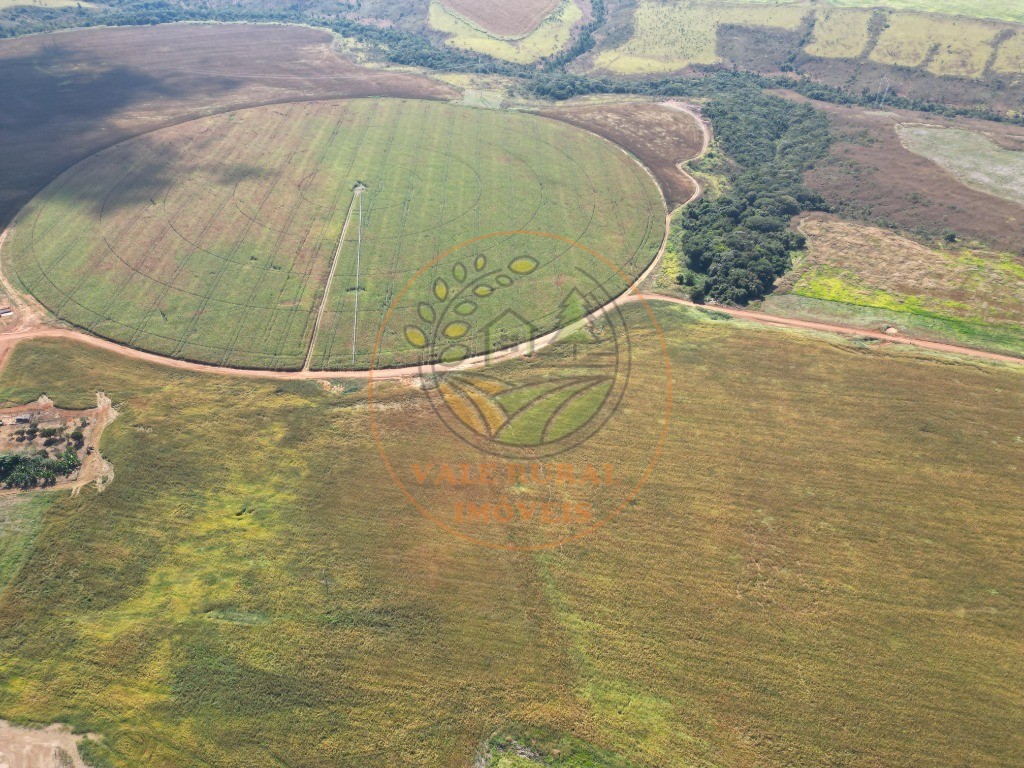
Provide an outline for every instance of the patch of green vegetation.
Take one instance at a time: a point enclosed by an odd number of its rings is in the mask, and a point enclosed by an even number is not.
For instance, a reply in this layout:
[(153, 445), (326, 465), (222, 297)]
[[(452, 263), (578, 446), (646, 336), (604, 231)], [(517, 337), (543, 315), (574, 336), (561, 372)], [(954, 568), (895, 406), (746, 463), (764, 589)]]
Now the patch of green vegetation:
[(60, 479), (65, 478), (80, 467), (81, 463), (74, 449), (68, 446), (63, 452), (52, 457), (47, 450), (41, 449), (38, 453), (12, 452), (0, 454), (0, 484), (5, 488), (29, 489), (54, 485)]
[(568, 734), (556, 732), (548, 729), (525, 726), (514, 726), (502, 730), (487, 741), (482, 768), (535, 768), (542, 765), (551, 768), (638, 768), (637, 764), (626, 760), (605, 750), (596, 747)]
[(34, 542), (41, 528), (44, 515), (54, 498), (51, 494), (39, 493), (0, 497), (0, 594), (17, 573), (19, 569), (31, 553)]
[[(961, 344), (1016, 353), (1024, 353), (1024, 326), (1011, 323), (992, 323), (973, 316), (977, 308), (964, 302), (945, 300), (932, 300), (924, 296), (905, 295), (866, 286), (848, 271), (822, 266), (807, 271), (796, 284), (794, 293), (805, 298), (889, 312), (893, 323), (900, 324), (907, 322), (906, 315), (916, 317), (919, 322), (912, 322), (911, 326), (925, 329)], [(966, 256), (961, 260), (983, 267), (990, 265), (984, 260)], [(1006, 273), (1015, 276), (1020, 266), (1012, 262), (1005, 266)]]

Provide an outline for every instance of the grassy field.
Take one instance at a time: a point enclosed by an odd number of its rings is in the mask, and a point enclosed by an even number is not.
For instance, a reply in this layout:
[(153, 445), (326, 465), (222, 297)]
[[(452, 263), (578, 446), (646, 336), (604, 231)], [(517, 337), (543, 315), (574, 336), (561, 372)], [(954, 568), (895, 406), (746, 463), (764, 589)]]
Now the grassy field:
[(623, 74), (663, 73), (682, 69), (692, 64), (713, 64), (719, 61), (717, 46), (719, 27), (724, 24), (737, 24), (793, 30), (799, 27), (810, 6), (802, 4), (798, 5), (717, 4), (704, 2), (666, 3), (655, 0), (640, 0), (635, 12), (633, 36), (624, 44), (612, 50), (601, 52), (595, 59), (595, 67)]
[(958, 15), (968, 17), (1024, 23), (1024, 8), (1015, 0), (828, 0), (831, 4), (842, 7), (855, 7), (864, 8), (883, 7), (898, 10), (941, 14)]
[[(915, 331), (925, 330), (932, 337), (1024, 356), (1024, 260), (1011, 255), (947, 244), (947, 248), (930, 247), (888, 231), (826, 217), (805, 220), (800, 228), (809, 238), (808, 251), (786, 279), (786, 293), (817, 301), (812, 306), (820, 313), (827, 314), (827, 306), (859, 307), (867, 310), (866, 316), (875, 316), (878, 309), (894, 324)], [(793, 302), (784, 296), (768, 301), (768, 308), (792, 309)], [(843, 319), (850, 319), (847, 309), (839, 309)]]
[(1024, 152), (1003, 148), (979, 132), (930, 126), (906, 125), (899, 128), (900, 139), (908, 149), (933, 161), (948, 171), (968, 187), (1024, 205)]
[[(774, 45), (782, 62), (787, 46), (797, 55), (800, 42), (785, 42), (782, 33), (798, 30), (806, 17), (814, 16), (811, 39), (803, 46), (803, 53), (827, 59), (853, 59), (865, 54), (876, 64), (922, 69), (934, 75), (981, 79), (995, 53), (994, 70), (1005, 73), (1016, 72), (1019, 27), (1011, 27), (998, 21), (904, 10), (890, 11), (878, 19), (881, 35), (872, 36), (872, 20), (877, 11), (875, 3), (841, 3), (842, 8), (827, 2), (742, 2), (712, 3), (697, 1), (666, 3), (655, 0), (640, 0), (635, 11), (633, 32), (628, 41), (614, 49), (602, 51), (595, 58), (595, 67), (625, 74), (637, 74), (676, 71), (691, 65), (721, 63), (722, 26), (731, 25), (758, 31), (762, 36), (737, 43), (740, 47), (725, 55), (750, 60), (757, 68), (771, 68), (772, 57), (761, 60), (752, 48)], [(1008, 34), (1011, 38), (997, 50), (996, 45)]]
[[(1010, 765), (1023, 747), (1024, 713), (1018, 694), (1024, 544), (1018, 518), (1024, 394), (1020, 370), (919, 358), (917, 353), (788, 335), (665, 307), (658, 310), (675, 373), (672, 424), (663, 460), (627, 514), (587, 540), (546, 553), (499, 552), (459, 541), (415, 513), (388, 479), (369, 432), (369, 415), (362, 392), (192, 375), (138, 364), (80, 347), (43, 342), (19, 346), (0, 380), (0, 397), (24, 403), (45, 390), (63, 407), (87, 406), (102, 387), (121, 412), (101, 446), (118, 471), (107, 491), (53, 499), (21, 567), (0, 596), (0, 716), (21, 721), (64, 721), (104, 737), (92, 751), (116, 766), (469, 766), (493, 733), (506, 733), (594, 756), (590, 764), (615, 766), (726, 765), (738, 767), (841, 764), (992, 767)], [(662, 391), (657, 340), (639, 333), (633, 346), (636, 398), (604, 443), (628, 455)], [(420, 440), (422, 393), (396, 385), (380, 395), (379, 418), (393, 441)], [(444, 430), (428, 435), (443, 456), (456, 439)]]
[[(1019, 204), (961, 184), (944, 168), (931, 160), (907, 150), (896, 130), (902, 118), (878, 111), (817, 104), (831, 118), (835, 137), (829, 157), (807, 175), (809, 185), (824, 196), (844, 218), (855, 218), (888, 227), (893, 226), (938, 238), (948, 229), (965, 239), (985, 242), (995, 249), (1022, 254), (1024, 249), (1020, 236), (1021, 208)], [(977, 128), (988, 132), (1010, 147), (1020, 140), (1020, 128), (977, 122)]]
[(891, 16), (870, 57), (873, 61), (905, 67), (919, 67), (926, 64), (929, 71), (937, 75), (951, 75), (967, 77), (981, 77), (994, 51), (994, 41), (1004, 28), (999, 25), (956, 18), (899, 13)]
[(429, 5), (429, 24), (435, 30), (449, 34), (448, 45), (490, 55), (497, 58), (519, 63), (530, 63), (559, 52), (570, 40), (573, 28), (583, 17), (583, 13), (574, 0), (562, 0), (555, 12), (543, 19), (535, 29), (519, 36), (502, 36), (449, 9), (435, 0)]
[[(301, 103), (224, 114), (143, 136), (97, 154), (63, 174), (23, 211), (5, 248), (5, 264), (18, 282), (63, 320), (125, 344), (175, 357), (243, 367), (302, 368), (322, 302), (324, 311), (310, 359), (314, 368), (368, 368), (381, 323), (403, 285), (435, 256), (465, 240), (499, 231), (526, 229), (553, 233), (597, 250), (626, 273), (636, 276), (654, 256), (661, 242), (664, 204), (652, 179), (640, 166), (605, 141), (552, 121), (421, 101), (363, 100)], [(618, 292), (624, 283), (610, 269), (561, 241), (498, 237), (478, 246), (476, 253), (488, 260), (488, 274), (527, 254), (536, 267), (513, 286), (493, 285), (495, 298), (480, 303), (496, 310), (513, 304), (543, 331), (557, 323), (554, 281), (584, 261), (601, 283), (613, 277)], [(380, 365), (415, 362), (421, 353), (388, 336), (381, 350)], [(414, 290), (395, 311), (412, 322), (423, 297)], [(470, 332), (463, 341), (468, 351), (480, 351), (485, 339)], [(337, 266), (325, 301), (324, 294), (332, 263)], [(422, 275), (420, 289), (441, 275)]]
[(873, 11), (850, 9), (844, 9), (822, 6), (816, 12), (812, 41), (803, 49), (810, 55), (828, 58), (855, 58), (864, 52), (870, 41), (869, 27)]
[(1017, 74), (1024, 70), (1024, 30), (1019, 30), (1003, 42), (999, 49), (996, 59), (993, 63), (993, 71), (1009, 74)]
[(36, 537), (41, 529), (43, 517), (50, 504), (58, 495), (54, 493), (10, 494), (0, 497), (0, 592), (17, 573), (32, 551)]

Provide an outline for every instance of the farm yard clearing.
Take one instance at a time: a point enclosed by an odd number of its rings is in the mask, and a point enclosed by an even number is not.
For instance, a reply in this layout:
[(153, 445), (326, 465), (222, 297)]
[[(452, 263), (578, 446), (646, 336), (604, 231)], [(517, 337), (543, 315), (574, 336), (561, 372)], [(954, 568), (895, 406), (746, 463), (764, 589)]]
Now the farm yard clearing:
[(71, 733), (67, 728), (55, 725), (40, 729), (18, 727), (0, 719), (0, 766), (7, 768), (88, 768), (79, 755), (78, 744), (83, 737)]
[[(638, 164), (599, 137), (529, 115), (504, 115), (423, 101), (357, 100), (301, 103), (227, 113), (145, 135), (94, 155), (62, 175), (23, 210), (4, 246), (4, 266), (13, 279), (60, 318), (105, 338), (159, 354), (221, 366), (300, 370), (308, 356), (312, 370), (352, 369), (351, 328), (357, 328), (356, 368), (370, 367), (375, 334), (396, 290), (434, 256), (484, 232), (547, 231), (605, 254), (624, 275), (635, 277), (653, 261), (662, 242), (665, 208), (654, 182)], [(533, 314), (538, 334), (554, 329), (558, 307), (545, 306), (555, 262), (563, 274), (585, 257), (564, 243), (511, 234), (480, 246), (478, 255), (494, 267), (509, 264), (526, 251), (536, 263), (524, 283), (487, 289)], [(365, 215), (359, 244), (340, 237), (353, 188), (362, 182)], [(418, 358), (392, 340), (379, 354), (379, 368), (412, 363)], [(601, 282), (615, 282), (614, 297), (628, 286), (609, 264), (587, 264)], [(463, 341), (469, 355), (482, 351), (483, 338), (469, 333)], [(332, 291), (323, 293), (334, 252), (340, 254)], [(308, 347), (321, 300), (323, 312), (315, 350)], [(410, 295), (401, 310), (413, 317), (421, 297)], [(360, 283), (354, 281), (357, 247), (363, 260)], [(360, 316), (353, 316), (358, 291)]]
[(96, 393), (97, 405), (94, 409), (69, 411), (55, 407), (54, 402), (44, 395), (32, 404), (0, 409), (0, 474), (5, 489), (0, 494), (11, 494), (40, 487), (77, 492), (89, 483), (95, 483), (97, 490), (102, 490), (113, 478), (113, 468), (100, 454), (98, 449), (104, 430), (119, 415), (104, 393)]

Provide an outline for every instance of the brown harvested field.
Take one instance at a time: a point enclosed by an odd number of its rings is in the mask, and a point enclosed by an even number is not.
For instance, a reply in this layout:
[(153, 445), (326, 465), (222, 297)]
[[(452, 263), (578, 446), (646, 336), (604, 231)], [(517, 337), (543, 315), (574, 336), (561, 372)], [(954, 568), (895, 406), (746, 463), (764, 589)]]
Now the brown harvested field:
[(447, 99), (458, 95), (448, 87), (414, 75), (366, 69), (334, 52), (330, 33), (309, 28), (259, 25), (183, 25), (107, 28), (26, 37), (0, 42), (0, 187), (0, 227), (6, 226), (19, 208), (44, 185), (73, 163), (121, 140), (171, 124), (240, 107), (297, 100), (381, 95), (410, 98)]
[(606, 138), (632, 153), (652, 172), (662, 189), (670, 210), (689, 201), (697, 190), (695, 181), (679, 168), (679, 164), (696, 157), (704, 148), (703, 132), (698, 120), (686, 112), (656, 104), (644, 103), (614, 103), (561, 107), (540, 111), (542, 115), (586, 129)]
[(901, 142), (895, 126), (905, 122), (926, 122), (985, 131), (1000, 144), (1012, 146), (1024, 133), (1020, 128), (979, 121), (943, 120), (914, 113), (882, 112), (815, 102), (815, 106), (832, 117), (835, 142), (828, 157), (807, 175), (809, 186), (824, 195), (842, 215), (929, 234), (937, 234), (949, 229), (964, 237), (985, 242), (999, 249), (1020, 253), (1024, 251), (1020, 234), (1024, 225), (1024, 206), (966, 187), (937, 164), (906, 149)]
[(495, 35), (508, 36), (518, 36), (525, 35), (534, 30), (559, 4), (559, 0), (517, 0), (513, 2), (495, 2), (495, 0), (444, 0), (441, 4)]

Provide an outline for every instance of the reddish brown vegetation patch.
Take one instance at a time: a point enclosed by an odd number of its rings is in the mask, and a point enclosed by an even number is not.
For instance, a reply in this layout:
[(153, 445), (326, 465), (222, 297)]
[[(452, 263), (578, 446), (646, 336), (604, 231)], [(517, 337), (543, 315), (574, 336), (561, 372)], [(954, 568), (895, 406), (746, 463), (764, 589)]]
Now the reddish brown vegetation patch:
[(937, 164), (904, 148), (895, 129), (898, 123), (920, 121), (984, 130), (996, 141), (1006, 146), (1018, 145), (1024, 132), (1012, 127), (976, 121), (947, 121), (912, 113), (898, 114), (815, 103), (832, 117), (836, 140), (828, 158), (807, 175), (808, 184), (827, 198), (840, 213), (883, 225), (893, 224), (902, 228), (930, 234), (951, 230), (962, 236), (986, 242), (1007, 251), (1024, 252), (1020, 236), (1024, 220), (1024, 207), (964, 186)]
[(614, 142), (633, 154), (652, 172), (662, 189), (671, 210), (691, 199), (697, 189), (695, 181), (679, 168), (679, 164), (695, 157), (702, 152), (704, 145), (703, 131), (697, 120), (688, 113), (655, 104), (635, 103), (619, 103), (555, 108), (543, 111), (540, 114), (592, 131)]
[(87, 30), (22, 38), (0, 43), (0, 147), (0, 227), (6, 225), (17, 211), (34, 193), (72, 163), (120, 140), (184, 120), (245, 106), (296, 100), (384, 95), (397, 97), (444, 99), (458, 95), (448, 87), (414, 75), (365, 69), (334, 53), (329, 33), (302, 27), (197, 24)]
[(520, 0), (500, 2), (493, 0), (443, 0), (442, 4), (475, 24), (496, 35), (509, 36), (525, 35), (534, 30), (558, 6), (559, 0)]

